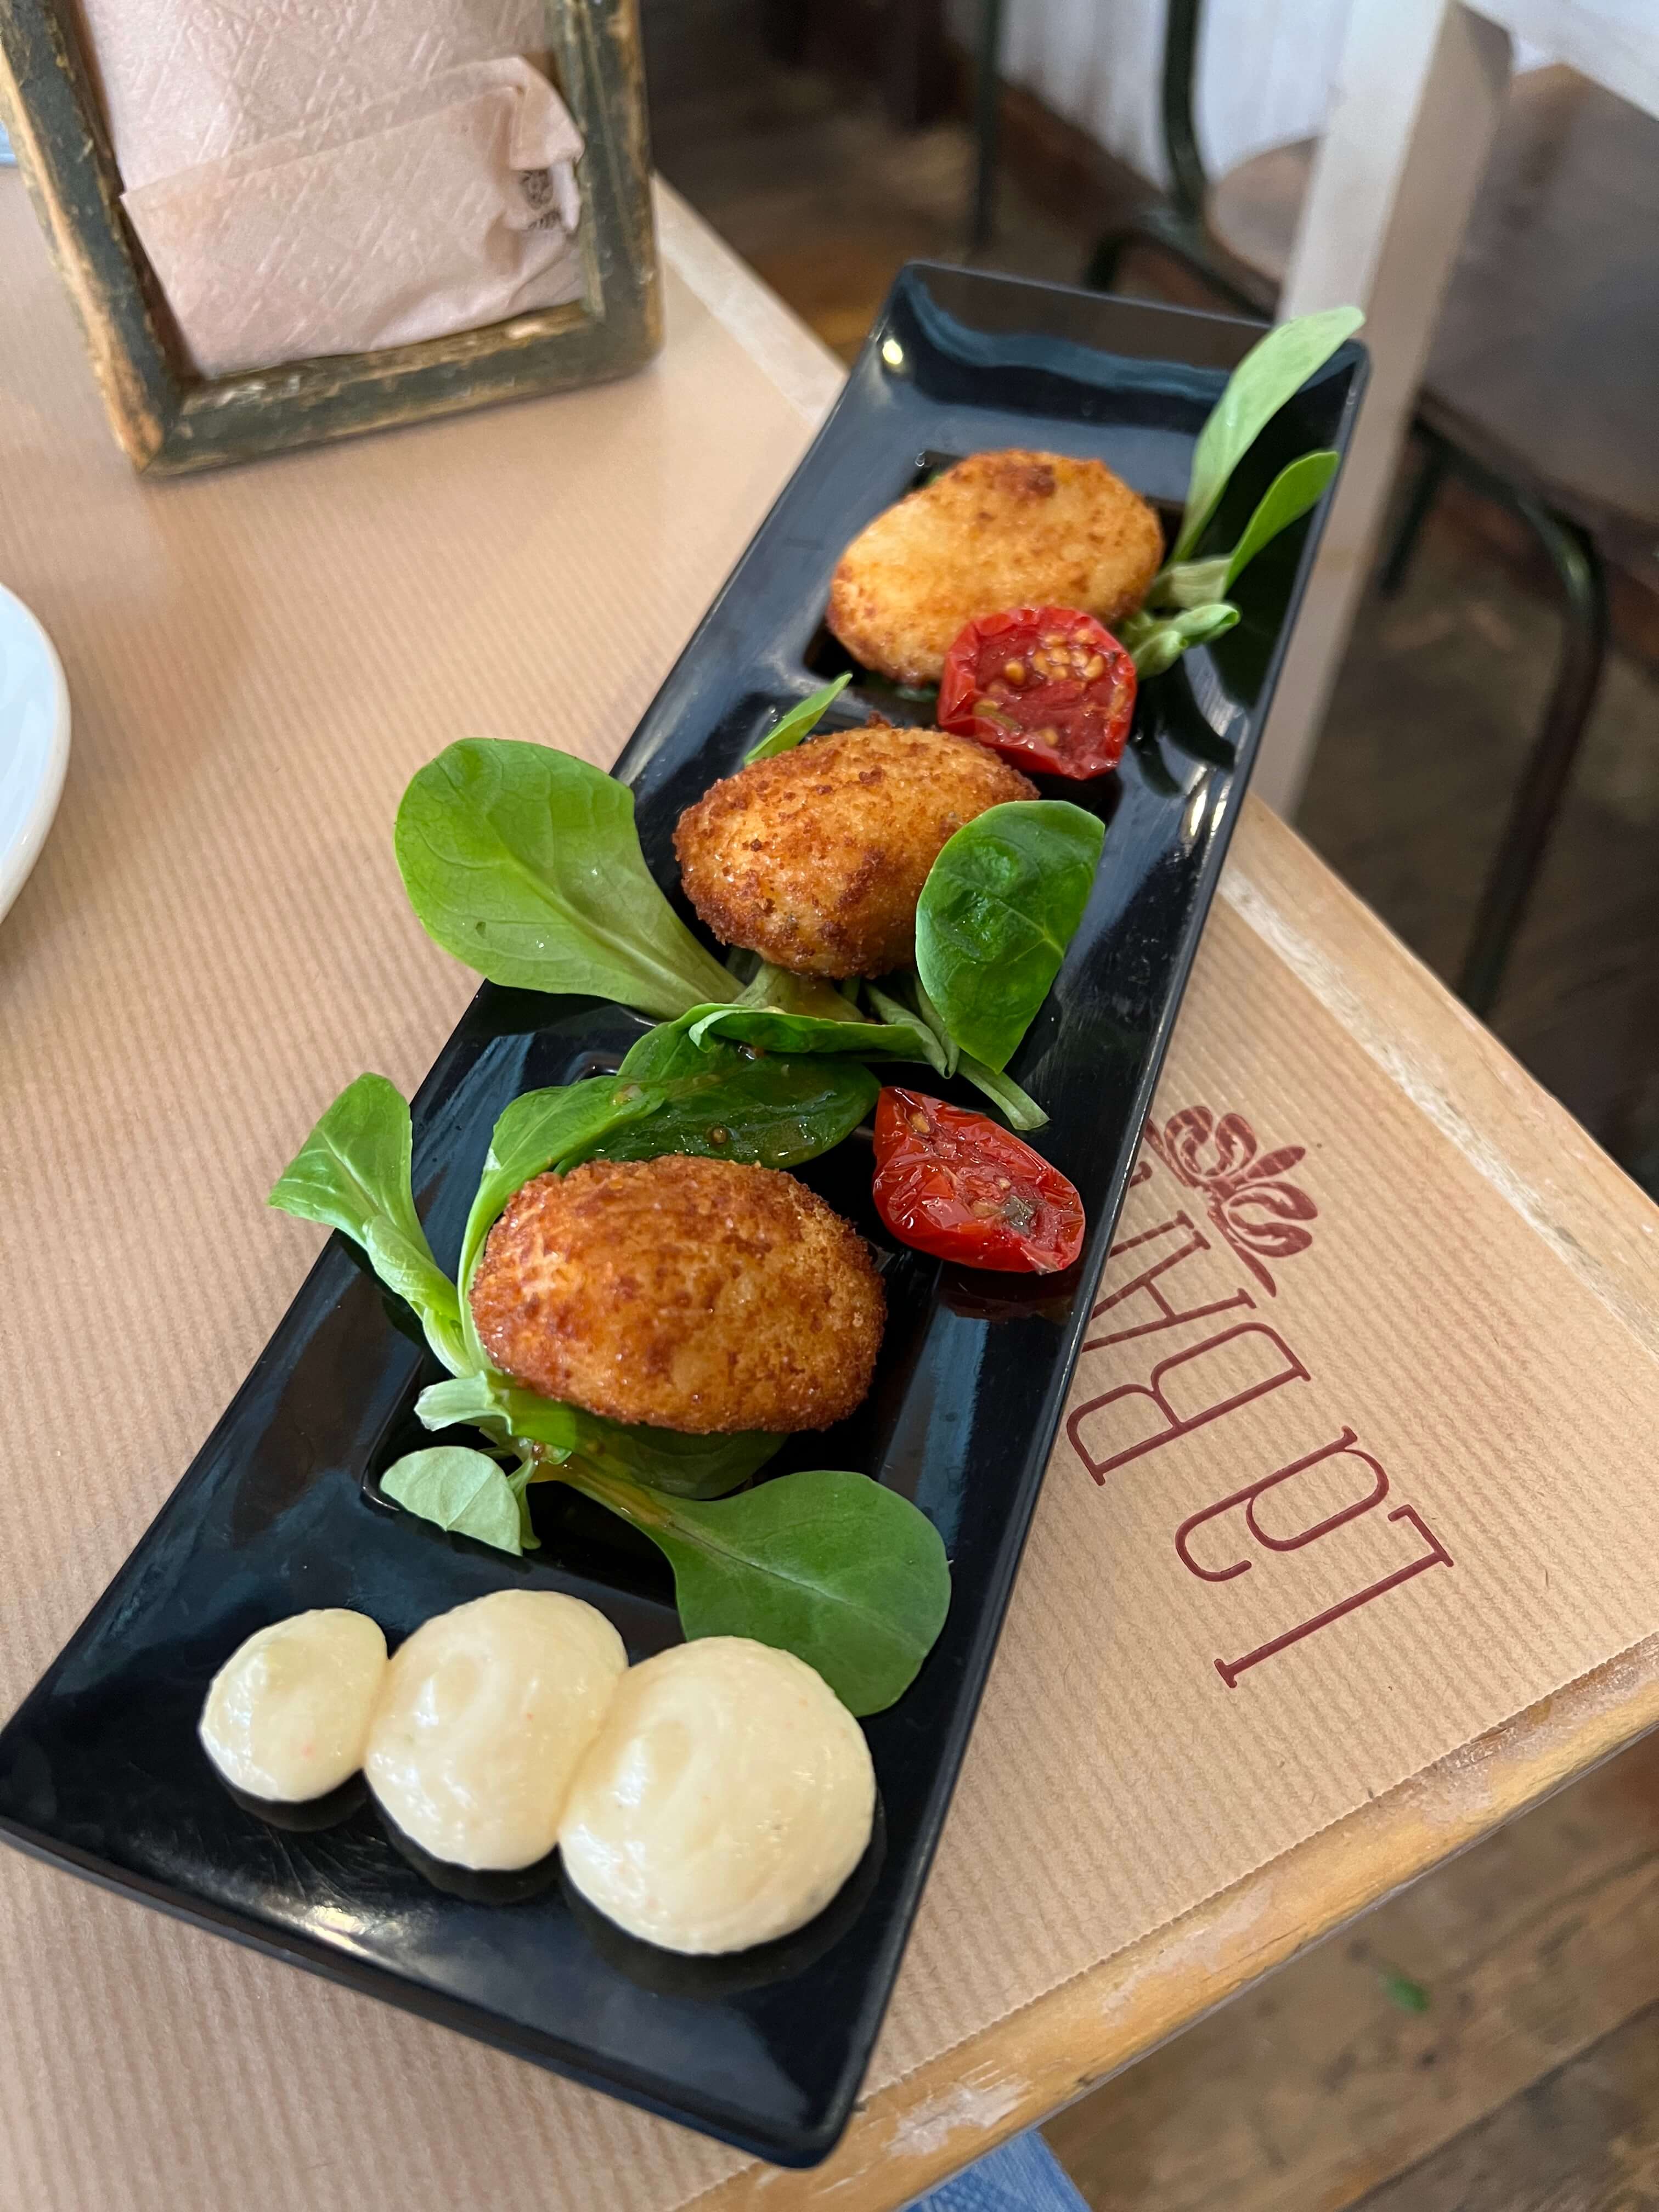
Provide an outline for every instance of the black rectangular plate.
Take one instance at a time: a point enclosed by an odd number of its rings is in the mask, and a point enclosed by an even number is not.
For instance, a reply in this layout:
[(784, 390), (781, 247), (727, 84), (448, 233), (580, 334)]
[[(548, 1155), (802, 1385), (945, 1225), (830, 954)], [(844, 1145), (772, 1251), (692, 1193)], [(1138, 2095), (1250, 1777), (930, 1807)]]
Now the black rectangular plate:
[[(969, 1275), (890, 1247), (868, 1206), (867, 1153), (852, 1143), (809, 1175), (878, 1244), (892, 1313), (872, 1395), (838, 1431), (797, 1440), (778, 1463), (861, 1468), (913, 1498), (940, 1528), (953, 1561), (954, 1601), (941, 1640), (903, 1700), (868, 1723), (884, 1828), (840, 1905), (787, 1944), (722, 1963), (678, 1961), (580, 1918), (559, 1881), (510, 1905), (439, 1890), (398, 1856), (367, 1803), (326, 1832), (278, 1834), (218, 1785), (194, 1730), (210, 1674), (253, 1628), (298, 1607), (353, 1606), (380, 1620), (394, 1644), (434, 1612), (514, 1581), (588, 1597), (616, 1620), (635, 1658), (678, 1638), (667, 1574), (650, 1547), (557, 1486), (536, 1493), (544, 1548), (519, 1563), (400, 1515), (378, 1497), (374, 1476), (411, 1437), (410, 1401), (429, 1371), (417, 1335), (338, 1237), (331, 1240), (235, 1400), (125, 1566), (0, 1738), (0, 1831), (26, 1849), (313, 1970), (786, 2165), (822, 2159), (844, 2127), (890, 1994), (981, 1695), (1146, 1111), (1313, 550), (1308, 525), (1282, 538), (1242, 580), (1242, 625), (1144, 691), (1138, 733), (1116, 778), (1062, 790), (1108, 817), (1104, 859), (1082, 929), (1012, 1070), (1053, 1116), (1039, 1144), (1083, 1192), (1091, 1230), (1072, 1274), (1046, 1280)], [(1163, 507), (1182, 498), (1194, 438), (1255, 325), (948, 268), (914, 264), (903, 271), (838, 404), (664, 685), (616, 770), (635, 786), (647, 859), (670, 885), (674, 820), (818, 675), (828, 584), (842, 548), (935, 458), (1016, 445), (1100, 457)], [(617, 1008), (483, 988), (416, 1100), (416, 1185), (440, 1259), (451, 1263), (495, 1117), (518, 1091), (612, 1066), (643, 1024)], [(1230, 495), (1217, 542), (1226, 540), (1283, 461), (1314, 446), (1346, 443), (1364, 371), (1350, 345), (1275, 419)], [(855, 684), (832, 719), (914, 715), (893, 694)]]

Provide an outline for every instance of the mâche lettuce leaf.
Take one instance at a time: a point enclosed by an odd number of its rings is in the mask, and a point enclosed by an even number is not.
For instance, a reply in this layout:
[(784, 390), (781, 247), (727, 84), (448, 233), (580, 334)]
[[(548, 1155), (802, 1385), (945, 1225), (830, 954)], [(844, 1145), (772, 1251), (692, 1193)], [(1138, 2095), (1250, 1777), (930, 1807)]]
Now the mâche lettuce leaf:
[(466, 740), (450, 745), (411, 780), (398, 812), (394, 849), (408, 895), (422, 926), (445, 950), (494, 982), (554, 994), (588, 994), (671, 1018), (694, 1005), (736, 996), (737, 984), (678, 917), (647, 870), (639, 846), (631, 790), (590, 764), (550, 748), (514, 741)]
[(929, 1000), (959, 1049), (996, 1073), (1004, 1068), (1046, 998), (1086, 906), (1104, 840), (1100, 818), (1066, 801), (1032, 800), (994, 806), (962, 826), (941, 849), (923, 886), (917, 913), (917, 970)]

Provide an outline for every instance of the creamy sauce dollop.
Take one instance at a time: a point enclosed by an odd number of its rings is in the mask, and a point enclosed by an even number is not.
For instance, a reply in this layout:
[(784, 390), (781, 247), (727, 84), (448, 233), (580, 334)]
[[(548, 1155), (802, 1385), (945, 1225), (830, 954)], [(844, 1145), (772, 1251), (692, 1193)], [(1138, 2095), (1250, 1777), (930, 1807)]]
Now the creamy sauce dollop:
[(816, 1672), (795, 1656), (743, 1638), (710, 1638), (680, 1645), (636, 1665), (623, 1681), (571, 1787), (558, 1837), (566, 1871), (580, 1893), (600, 1911), (636, 1936), (683, 1954), (732, 1952), (786, 1935), (817, 1917), (862, 1857), (872, 1832), (875, 1800), (874, 1769), (861, 1728)]
[(393, 1656), (371, 1729), (363, 1765), (374, 1796), (397, 1825), (433, 1857), (474, 1869), (511, 1870), (531, 1865), (551, 1850), (572, 1777), (600, 1725), (628, 1663), (625, 1649), (615, 1628), (592, 1606), (557, 1593), (518, 1589), (495, 1592), (431, 1619), (412, 1634)]
[(258, 1631), (242, 1644), (212, 1680), (199, 1726), (200, 1739), (225, 1780), (250, 1795), (271, 1801), (300, 1802), (322, 1796), (344, 1782), (361, 1766), (374, 1707), (388, 1670), (385, 1638), (376, 1623), (354, 1610), (327, 1608), (301, 1613)]

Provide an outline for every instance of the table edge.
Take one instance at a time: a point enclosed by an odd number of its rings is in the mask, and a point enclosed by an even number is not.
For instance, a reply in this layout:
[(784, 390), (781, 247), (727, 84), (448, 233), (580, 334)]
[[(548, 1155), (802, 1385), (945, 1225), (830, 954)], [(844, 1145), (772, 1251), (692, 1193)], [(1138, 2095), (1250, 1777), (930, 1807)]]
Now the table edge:
[(815, 428), (830, 408), (846, 377), (846, 368), (817, 337), (660, 175), (654, 177), (652, 191), (662, 263), (686, 286), (804, 421)]
[(1040, 2123), (1356, 1917), (1659, 1726), (1659, 1633), (1614, 1657), (1130, 1945), (861, 2102), (837, 2152), (811, 2172), (787, 2176), (753, 2163), (690, 2200), (684, 2212), (745, 2212), (834, 2203), (837, 2212), (891, 2212), (1009, 2137)]

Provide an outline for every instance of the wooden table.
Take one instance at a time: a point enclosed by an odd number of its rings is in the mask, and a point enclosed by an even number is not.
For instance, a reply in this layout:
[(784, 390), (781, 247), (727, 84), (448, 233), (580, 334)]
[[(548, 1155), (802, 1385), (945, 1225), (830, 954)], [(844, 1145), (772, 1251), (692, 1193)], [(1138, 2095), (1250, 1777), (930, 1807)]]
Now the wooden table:
[[(56, 835), (0, 937), (0, 1181), (9, 1233), (1, 1261), (0, 1707), (14, 1704), (129, 1550), (287, 1302), (316, 1239), (261, 1208), (260, 1194), (322, 1102), (365, 1064), (412, 1087), (469, 994), (471, 981), (407, 924), (386, 834), (400, 780), (449, 735), (493, 729), (612, 756), (836, 392), (836, 366), (671, 195), (660, 204), (671, 319), (665, 359), (635, 384), (438, 425), (183, 485), (141, 486), (116, 454), (15, 178), (0, 177), (0, 285), (19, 310), (0, 326), (0, 577), (36, 606), (66, 659), (76, 714), (76, 752)], [(1562, 1644), (1569, 1679), (1382, 1787), (1358, 1753), (1340, 1817), (1324, 1817), (1319, 1774), (1262, 1802), (1275, 1844), (1149, 1927), (1109, 1900), (1112, 1866), (1162, 1852), (1136, 1781), (1096, 1788), (1090, 1747), (1121, 1756), (1136, 1662), (1054, 1648), (1077, 1515), (1149, 1492), (1099, 1488), (1057, 1454), (991, 1689), (866, 2098), (833, 2159), (807, 2175), (762, 2168), (410, 2019), (0, 1853), (0, 1972), (10, 2026), (0, 2067), (0, 2201), (46, 2212), (272, 2212), (386, 2200), (416, 2212), (487, 2200), (504, 2212), (604, 2203), (622, 2212), (896, 2207), (1659, 1721), (1659, 1611), (1639, 1613), (1655, 1534), (1633, 1484), (1606, 1562), (1606, 1628)], [(1278, 821), (1248, 805), (1159, 1099), (1160, 1116), (1200, 1098), (1269, 1111), (1309, 1146), (1303, 1177), (1334, 1244), (1346, 1098), (1380, 1163), (1407, 1149), (1434, 1198), (1413, 1280), (1445, 1285), (1469, 1242), (1547, 1289), (1560, 1338), (1595, 1328), (1597, 1390), (1631, 1407), (1605, 1433), (1659, 1411), (1659, 1214)], [(1322, 1726), (1317, 1705), (1288, 1708), (1284, 1733), (1252, 1735), (1267, 1707), (1221, 1687), (1201, 1660), (1214, 1741), (1282, 1764)], [(1406, 1628), (1474, 1571), (1460, 1559), (1363, 1616)], [(1277, 1328), (1319, 1326), (1308, 1257), (1278, 1261)], [(1201, 1744), (1152, 1754), (1146, 1791), (1196, 1790)], [(1391, 1680), (1395, 1703), (1436, 1667), (1440, 1628)], [(1125, 1571), (1109, 1611), (1132, 1608), (1127, 1521), (1108, 1540)], [(1018, 1917), (1079, 1891), (1058, 1933)], [(1296, 1648), (1294, 1681), (1337, 1640), (1323, 1632)], [(1071, 1735), (1046, 1735), (1050, 1707), (1082, 1694)], [(1080, 1380), (1076, 1419), (1097, 1409), (1105, 1367)], [(1613, 1590), (1623, 1553), (1638, 1567), (1635, 1601)], [(91, 1254), (93, 1303), (64, 1260)]]
[(1293, 814), (1310, 768), (1338, 667), (1373, 558), (1441, 304), (1487, 163), (1510, 78), (1513, 36), (1528, 40), (1632, 105), (1659, 117), (1659, 14), (1649, 0), (1356, 0), (1350, 14), (1330, 116), (1316, 155), (1279, 313), (1285, 318), (1350, 301), (1365, 307), (1373, 374), (1255, 771), (1256, 793), (1287, 815)]

